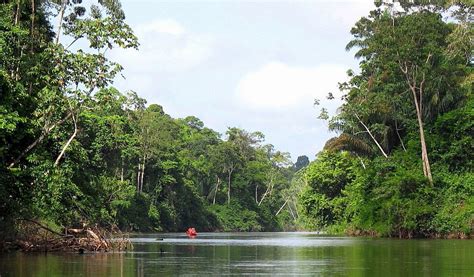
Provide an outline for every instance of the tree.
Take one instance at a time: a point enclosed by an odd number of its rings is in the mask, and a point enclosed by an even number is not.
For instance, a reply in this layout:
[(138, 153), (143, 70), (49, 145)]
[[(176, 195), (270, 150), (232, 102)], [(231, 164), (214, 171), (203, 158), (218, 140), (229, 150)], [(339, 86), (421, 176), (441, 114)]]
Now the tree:
[[(42, 59), (53, 62), (42, 75), (41, 79), (44, 80), (42, 87), (38, 87), (38, 94), (37, 105), (33, 113), (37, 120), (37, 124), (41, 126), (41, 134), (33, 141), (10, 163), (9, 168), (14, 167), (33, 149), (41, 143), (53, 130), (67, 121), (72, 119), (73, 131), (69, 138), (64, 142), (61, 150), (57, 156), (54, 165), (58, 165), (72, 141), (77, 135), (79, 127), (77, 120), (82, 104), (88, 101), (95, 90), (108, 86), (116, 75), (122, 68), (119, 64), (109, 61), (105, 55), (105, 51), (116, 46), (126, 48), (134, 48), (138, 46), (137, 40), (130, 28), (122, 19), (115, 17), (115, 13), (109, 13), (108, 6), (104, 6), (109, 15), (103, 18), (103, 12), (98, 6), (92, 5), (88, 17), (82, 18), (85, 14), (85, 8), (75, 2), (61, 1), (58, 29), (54, 43), (50, 42), (45, 46)], [(97, 53), (87, 53), (80, 49), (76, 51), (71, 50), (70, 46), (82, 39), (89, 42), (91, 49)], [(59, 43), (60, 33), (64, 29), (67, 35), (71, 36), (73, 40), (67, 47)], [(71, 14), (62, 20), (67, 8), (73, 9)], [(45, 2), (42, 7), (43, 10), (49, 4)]]
[(264, 135), (260, 132), (254, 132), (250, 133), (242, 129), (234, 127), (228, 129), (226, 133), (227, 137), (227, 141), (231, 143), (236, 146), (242, 158), (246, 160), (250, 160), (254, 158), (255, 150), (252, 148), (258, 146), (258, 144), (264, 140)]
[(294, 165), (295, 171), (297, 171), (305, 167), (309, 164), (309, 158), (307, 156), (303, 155), (304, 156), (298, 156), (296, 163)]
[(264, 137), (261, 132), (250, 132), (237, 128), (229, 128), (224, 141), (221, 134), (205, 126), (201, 120), (192, 116), (177, 120), (166, 114), (158, 104), (148, 104), (133, 91), (121, 92), (111, 86), (113, 80), (122, 69), (120, 65), (108, 59), (107, 52), (114, 47), (137, 48), (138, 42), (126, 22), (119, 0), (100, 0), (91, 6), (79, 0), (52, 0), (48, 1), (4, 1), (0, 5), (0, 147), (0, 199), (0, 240), (6, 234), (17, 234), (17, 218), (33, 219), (56, 230), (79, 225), (91, 225), (112, 228), (117, 224), (124, 229), (147, 231), (178, 231), (190, 223), (203, 230), (229, 229), (236, 230), (277, 230), (280, 224), (272, 211), (283, 203), (281, 192), (287, 186), (292, 174), (289, 154), (261, 145)]
[[(222, 178), (227, 180), (227, 204), (230, 204), (231, 196), (231, 190), (232, 178), (233, 174), (242, 164), (243, 160), (239, 153), (240, 149), (234, 144), (228, 141), (220, 143), (213, 148), (213, 156), (214, 163), (220, 170), (220, 174), (225, 174), (225, 177)], [(217, 173), (217, 180), (213, 203), (215, 203), (215, 197), (217, 193), (220, 182), (219, 173)]]
[[(325, 227), (329, 231), (407, 238), (418, 237), (446, 237), (460, 231), (460, 238), (472, 233), (472, 216), (471, 191), (468, 185), (472, 178), (469, 168), (472, 128), (468, 111), (472, 105), (472, 4), (462, 1), (383, 1), (379, 8), (357, 22), (351, 32), (355, 38), (348, 44), (347, 49), (356, 48), (356, 57), (361, 58), (359, 74), (348, 70), (350, 81), (340, 84), (344, 103), (338, 114), (329, 121), (330, 128), (340, 132), (339, 136), (327, 141), (323, 151), (304, 171), (308, 184), (299, 195), (303, 216), (301, 220), (305, 225), (315, 228)], [(443, 21), (442, 15), (451, 14), (448, 22)], [(355, 165), (357, 156), (363, 167)], [(395, 2), (400, 2), (402, 9), (395, 7)], [(457, 6), (449, 11), (445, 8), (453, 5)], [(423, 174), (418, 170), (421, 163)]]
[[(360, 86), (359, 95), (349, 94), (349, 101), (354, 102), (358, 98), (373, 94), (382, 94), (390, 103), (399, 104), (406, 118), (415, 117), (421, 149), (421, 157), (424, 175), (433, 182), (424, 127), (425, 123), (431, 121), (442, 111), (456, 105), (462, 97), (457, 80), (466, 73), (465, 64), (448, 58), (444, 50), (448, 45), (447, 37), (452, 30), (451, 26), (443, 22), (439, 14), (422, 9), (418, 12), (408, 14), (394, 15), (378, 10), (371, 12), (370, 18), (362, 18), (350, 32), (357, 38), (348, 44), (348, 49), (355, 47), (359, 48), (356, 56), (362, 58), (361, 65), (362, 71), (360, 75), (353, 78), (362, 78), (364, 87)], [(399, 122), (398, 127), (404, 125), (409, 128), (414, 125), (409, 121)], [(408, 109), (408, 102), (410, 98), (415, 111)], [(353, 114), (359, 120), (360, 116)], [(367, 132), (371, 131), (365, 126)]]

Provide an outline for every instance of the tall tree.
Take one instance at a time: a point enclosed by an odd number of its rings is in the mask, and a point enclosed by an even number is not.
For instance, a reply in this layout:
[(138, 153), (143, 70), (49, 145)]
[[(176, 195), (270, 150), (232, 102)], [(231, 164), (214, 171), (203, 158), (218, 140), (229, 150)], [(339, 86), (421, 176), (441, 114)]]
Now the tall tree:
[[(448, 45), (447, 39), (453, 27), (444, 22), (439, 14), (422, 9), (411, 14), (392, 15), (381, 10), (372, 11), (370, 17), (361, 19), (351, 31), (356, 38), (348, 44), (348, 49), (359, 47), (356, 56), (362, 58), (361, 65), (362, 71), (360, 75), (353, 78), (362, 78), (364, 89), (357, 95), (352, 92), (349, 96), (349, 101), (353, 102), (369, 95), (380, 95), (387, 98), (389, 103), (401, 105), (399, 111), (404, 113), (405, 118), (415, 117), (418, 131), (421, 150), (421, 158), (424, 175), (432, 182), (432, 177), (424, 126), (427, 121), (431, 121), (442, 111), (460, 102), (462, 95), (457, 80), (466, 73), (466, 64), (448, 58), (444, 50)], [(414, 109), (410, 110), (407, 104), (410, 98)], [(404, 121), (406, 128), (410, 128), (410, 121)], [(364, 105), (369, 108), (373, 106), (372, 101)], [(400, 121), (396, 128), (402, 125)], [(368, 133), (370, 129), (364, 126)], [(361, 118), (355, 114), (358, 120)]]

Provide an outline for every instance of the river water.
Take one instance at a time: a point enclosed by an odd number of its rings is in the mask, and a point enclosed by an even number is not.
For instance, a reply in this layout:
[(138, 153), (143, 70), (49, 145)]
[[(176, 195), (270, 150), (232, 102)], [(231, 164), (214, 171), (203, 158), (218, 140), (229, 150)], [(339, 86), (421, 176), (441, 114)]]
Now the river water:
[(283, 276), (432, 276), (474, 276), (474, 240), (408, 240), (332, 237), (309, 233), (200, 233), (197, 238), (190, 239), (183, 233), (133, 235), (134, 250), (126, 253), (74, 254), (31, 254), (13, 253), (0, 256), (0, 276), (161, 276), (207, 276), (243, 275), (252, 276), (260, 275)]

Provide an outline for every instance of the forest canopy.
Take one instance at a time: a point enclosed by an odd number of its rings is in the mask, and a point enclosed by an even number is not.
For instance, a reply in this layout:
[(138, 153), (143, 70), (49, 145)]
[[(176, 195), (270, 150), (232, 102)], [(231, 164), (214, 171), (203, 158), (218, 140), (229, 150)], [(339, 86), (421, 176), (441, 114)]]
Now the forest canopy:
[[(224, 135), (206, 127), (200, 119), (193, 116), (172, 119), (159, 104), (148, 104), (133, 91), (121, 92), (113, 87), (112, 83), (122, 70), (122, 66), (108, 59), (107, 51), (114, 48), (138, 48), (139, 44), (132, 30), (125, 22), (125, 15), (118, 0), (100, 1), (95, 5), (84, 4), (81, 0), (50, 1), (7, 1), (0, 4), (0, 89), (0, 158), (2, 165), (0, 169), (0, 230), (3, 238), (8, 237), (23, 219), (38, 221), (58, 230), (68, 227), (96, 225), (133, 231), (180, 231), (192, 225), (199, 230), (251, 231), (291, 229), (288, 218), (296, 215), (285, 209), (277, 218), (275, 213), (283, 204), (288, 205), (290, 179), (295, 170), (288, 153), (279, 151), (265, 141), (262, 132), (251, 132), (237, 128), (229, 128)], [(303, 167), (307, 157), (297, 167)]]
[(344, 103), (334, 117), (329, 118), (329, 128), (340, 134), (327, 142), (323, 150), (305, 172), (308, 184), (301, 196), (301, 203), (308, 226), (347, 233), (405, 237), (466, 237), (472, 234), (474, 225), (474, 184), (473, 165), (474, 141), (472, 84), (473, 80), (473, 4), (468, 1), (385, 1), (366, 17), (361, 18), (350, 31), (354, 38), (347, 45), (347, 50), (355, 50), (355, 56), (360, 62), (358, 71), (348, 70), (348, 81), (339, 84)]
[(336, 115), (331, 117), (323, 110), (322, 116), (337, 136), (329, 140), (313, 162), (303, 155), (293, 165), (290, 155), (265, 142), (264, 133), (231, 127), (223, 135), (209, 128), (198, 117), (172, 118), (160, 104), (149, 104), (134, 91), (120, 91), (113, 87), (113, 81), (121, 74), (122, 66), (108, 58), (107, 51), (114, 48), (139, 49), (139, 42), (125, 19), (125, 14), (118, 0), (99, 1), (94, 5), (86, 5), (80, 0), (47, 0), (43, 1), (3, 1), (0, 6), (0, 200), (0, 241), (15, 235), (23, 220), (34, 220), (60, 232), (63, 228), (92, 225), (131, 231), (182, 231), (191, 226), (201, 231), (243, 231), (324, 230), (328, 232), (383, 236), (414, 237), (468, 237), (473, 233), (474, 219), (474, 100), (472, 94), (473, 70), (473, 5), (468, 1), (376, 1), (376, 8), (356, 23), (351, 31), (353, 38), (346, 46), (360, 62), (358, 70), (348, 70), (348, 81), (339, 83), (343, 102)]

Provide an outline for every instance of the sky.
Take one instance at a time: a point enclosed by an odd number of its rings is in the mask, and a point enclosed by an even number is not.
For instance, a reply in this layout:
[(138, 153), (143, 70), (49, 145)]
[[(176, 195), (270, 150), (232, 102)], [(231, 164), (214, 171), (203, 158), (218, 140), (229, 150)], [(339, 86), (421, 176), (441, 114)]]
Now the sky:
[[(357, 69), (358, 61), (353, 57), (353, 53), (345, 51), (345, 46), (351, 38), (350, 29), (359, 18), (366, 15), (374, 6), (372, 0), (298, 1), (234, 1), (230, 0), (212, 1), (180, 1), (122, 0), (127, 22), (134, 30), (140, 42), (139, 50), (112, 50), (109, 58), (124, 65), (123, 78), (118, 78), (114, 85), (122, 91), (134, 90), (150, 104), (154, 103), (162, 105), (165, 111), (173, 117), (180, 118), (192, 115), (201, 119), (207, 127), (223, 133), (230, 127), (238, 127), (251, 132), (260, 131), (265, 134), (266, 142), (274, 145), (277, 150), (290, 152), (294, 161), (299, 155), (306, 155), (312, 160), (323, 147), (325, 142), (336, 134), (328, 131), (326, 122), (317, 118), (321, 106), (326, 107), (332, 115), (341, 103), (337, 100), (325, 100), (329, 91), (339, 96), (338, 83), (346, 80), (346, 70)], [(313, 107), (315, 97), (321, 100), (320, 107)]]

